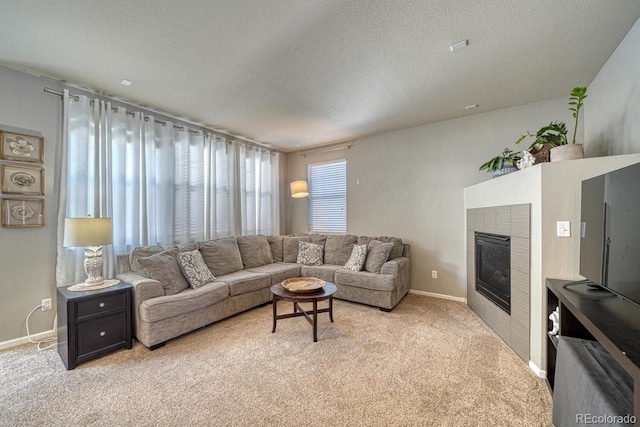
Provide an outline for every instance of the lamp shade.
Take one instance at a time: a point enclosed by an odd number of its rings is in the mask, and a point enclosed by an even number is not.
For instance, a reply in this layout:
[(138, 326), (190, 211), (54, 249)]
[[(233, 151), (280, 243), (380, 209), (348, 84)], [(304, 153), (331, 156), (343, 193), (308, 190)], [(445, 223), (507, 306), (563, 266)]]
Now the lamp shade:
[(306, 197), (309, 195), (307, 181), (303, 180), (297, 180), (290, 183), (291, 192), (291, 196), (294, 198), (299, 198)]
[(66, 247), (75, 247), (98, 246), (113, 243), (112, 232), (112, 218), (94, 218), (88, 217), (86, 218), (65, 218), (65, 223), (64, 240), (63, 245)]

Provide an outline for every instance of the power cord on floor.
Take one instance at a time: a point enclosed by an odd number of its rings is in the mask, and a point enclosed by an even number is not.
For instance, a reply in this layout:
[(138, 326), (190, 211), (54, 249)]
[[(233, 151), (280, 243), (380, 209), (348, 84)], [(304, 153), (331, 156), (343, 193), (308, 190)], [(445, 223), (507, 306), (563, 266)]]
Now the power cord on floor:
[[(39, 305), (32, 309), (29, 313), (26, 318), (26, 325), (27, 337), (30, 342), (37, 344), (37, 349), (40, 351), (55, 347), (57, 340), (56, 336), (44, 338), (40, 340), (36, 340), (32, 339), (29, 329), (29, 319), (32, 314), (38, 309), (42, 307), (42, 305)], [(54, 317), (53, 327), (54, 333), (57, 328), (57, 313)], [(43, 347), (43, 345), (47, 345)]]

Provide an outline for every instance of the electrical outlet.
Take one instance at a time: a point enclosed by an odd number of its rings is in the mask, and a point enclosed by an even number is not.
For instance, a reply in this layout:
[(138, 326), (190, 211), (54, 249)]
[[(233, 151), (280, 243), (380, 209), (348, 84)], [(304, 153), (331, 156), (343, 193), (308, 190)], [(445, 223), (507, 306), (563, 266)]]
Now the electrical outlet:
[(438, 270), (432, 270), (432, 272), (431, 276), (433, 279), (437, 279), (438, 276), (437, 271)]
[(52, 302), (51, 298), (46, 298), (48, 299), (42, 299), (42, 311), (52, 310)]

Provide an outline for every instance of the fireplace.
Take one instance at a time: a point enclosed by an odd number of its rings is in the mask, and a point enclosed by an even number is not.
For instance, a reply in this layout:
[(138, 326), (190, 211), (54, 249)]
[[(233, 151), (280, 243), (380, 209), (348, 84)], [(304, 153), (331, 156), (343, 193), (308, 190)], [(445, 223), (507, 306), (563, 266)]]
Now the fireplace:
[(476, 274), (476, 290), (503, 310), (510, 314), (511, 299), (510, 280), (510, 245), (511, 237), (507, 236), (476, 232), (475, 234)]

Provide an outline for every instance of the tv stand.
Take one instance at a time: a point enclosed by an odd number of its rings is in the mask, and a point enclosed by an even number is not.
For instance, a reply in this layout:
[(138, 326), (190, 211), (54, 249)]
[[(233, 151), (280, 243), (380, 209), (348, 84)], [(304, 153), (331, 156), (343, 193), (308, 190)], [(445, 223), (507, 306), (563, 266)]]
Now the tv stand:
[[(572, 286), (578, 283), (555, 279), (547, 279), (547, 317), (559, 306), (560, 335), (565, 336), (598, 341), (605, 349), (633, 379), (633, 415), (640, 421), (640, 308), (621, 298), (611, 298), (615, 294), (600, 292), (599, 288)], [(547, 380), (552, 393), (555, 386), (554, 382), (558, 339), (555, 335), (547, 334)], [(552, 330), (552, 322), (548, 320), (548, 331)]]

